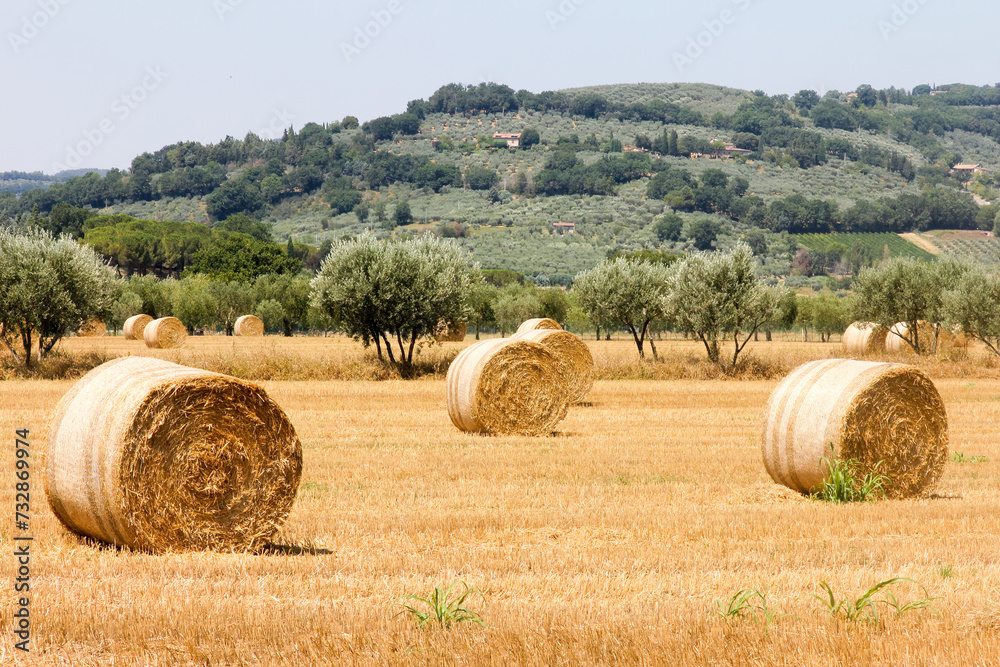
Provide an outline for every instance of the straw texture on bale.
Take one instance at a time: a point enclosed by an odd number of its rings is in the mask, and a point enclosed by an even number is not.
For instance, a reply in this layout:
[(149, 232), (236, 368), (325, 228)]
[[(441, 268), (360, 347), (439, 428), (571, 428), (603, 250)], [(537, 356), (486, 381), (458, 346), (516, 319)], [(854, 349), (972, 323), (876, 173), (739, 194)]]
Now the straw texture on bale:
[(767, 406), (763, 438), (763, 456), (766, 469), (774, 481), (804, 494), (824, 482), (828, 469), (823, 460), (857, 460), (862, 475), (875, 471), (890, 478), (884, 488), (887, 498), (911, 497), (929, 493), (941, 476), (948, 453), (947, 418), (943, 402), (933, 383), (920, 369), (909, 365), (833, 359), (810, 362), (796, 369), (774, 389)]
[(103, 321), (95, 318), (87, 321), (82, 325), (77, 335), (80, 337), (101, 337), (106, 335), (107, 331), (107, 327)]
[(564, 378), (552, 353), (540, 344), (526, 340), (489, 339), (466, 348), (452, 363), (447, 374), (447, 400), (449, 415), (456, 427), (463, 431), (499, 434), (542, 435), (551, 433), (568, 412), (569, 398)]
[(527, 340), (541, 344), (553, 354), (559, 369), (566, 381), (570, 402), (575, 403), (582, 401), (593, 387), (595, 368), (594, 360), (587, 345), (577, 336), (564, 330), (546, 329), (536, 329), (512, 335), (513, 340)]
[(183, 323), (175, 317), (165, 317), (149, 322), (143, 330), (143, 336), (147, 347), (157, 349), (173, 349), (183, 345), (187, 337), (187, 330)]
[(467, 327), (465, 322), (454, 323), (450, 324), (445, 321), (441, 321), (435, 329), (435, 340), (438, 342), (463, 342), (467, 334)]
[(264, 325), (261, 319), (253, 315), (245, 315), (240, 317), (235, 321), (233, 333), (234, 336), (259, 337), (264, 335)]
[(842, 343), (846, 353), (865, 354), (885, 351), (888, 330), (881, 326), (873, 323), (855, 322), (848, 327), (842, 338)]
[(125, 357), (103, 364), (86, 375), (59, 402), (49, 436), (45, 462), (45, 486), (50, 505), (61, 522), (72, 531), (105, 542), (153, 552), (202, 549), (245, 550), (262, 547), (275, 535), (291, 509), (301, 476), (302, 458), (300, 441), (285, 414), (260, 387), (242, 380), (147, 357)]
[(143, 333), (146, 326), (153, 321), (153, 317), (143, 314), (130, 317), (126, 320), (123, 326), (123, 333), (126, 340), (143, 340)]
[(554, 320), (549, 318), (535, 318), (527, 320), (520, 325), (516, 332), (518, 334), (533, 330), (563, 330), (560, 324)]

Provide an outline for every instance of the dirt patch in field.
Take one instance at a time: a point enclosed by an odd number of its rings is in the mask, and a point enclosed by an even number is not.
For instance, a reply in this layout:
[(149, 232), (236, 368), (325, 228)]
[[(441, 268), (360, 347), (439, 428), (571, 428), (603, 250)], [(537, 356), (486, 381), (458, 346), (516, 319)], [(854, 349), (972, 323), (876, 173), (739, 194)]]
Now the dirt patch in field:
[(939, 247), (930, 240), (916, 233), (904, 233), (899, 236), (933, 255), (940, 255), (942, 251)]

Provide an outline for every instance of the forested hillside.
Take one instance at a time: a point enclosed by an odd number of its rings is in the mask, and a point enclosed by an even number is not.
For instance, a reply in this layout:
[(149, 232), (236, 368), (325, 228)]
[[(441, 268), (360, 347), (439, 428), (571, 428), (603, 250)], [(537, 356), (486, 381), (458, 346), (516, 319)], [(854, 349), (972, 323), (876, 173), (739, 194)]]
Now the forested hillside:
[[(426, 98), (411, 101), (395, 115), (361, 122), (353, 117), (287, 129), (280, 140), (268, 141), (252, 134), (208, 145), (183, 141), (134, 158), (131, 168), (60, 179), (34, 174), (0, 175), (0, 216), (15, 225), (35, 224), (81, 236), (100, 234), (81, 225), (92, 213), (126, 214), (142, 220), (186, 222), (212, 226), (238, 213), (263, 222), (278, 241), (301, 245), (300, 257), (314, 256), (322, 243), (371, 229), (378, 235), (426, 233), (458, 238), (487, 269), (511, 269), (545, 282), (562, 283), (614, 251), (724, 249), (741, 239), (751, 244), (768, 274), (786, 275), (801, 252), (812, 252), (794, 234), (895, 233), (940, 229), (993, 230), (999, 213), (996, 171), (1000, 166), (1000, 88), (961, 85), (878, 90), (863, 85), (851, 93), (803, 91), (777, 96), (700, 84), (630, 84), (534, 93), (497, 84), (448, 84)], [(814, 266), (844, 266), (881, 253), (864, 251), (872, 242), (843, 237)], [(511, 148), (501, 134), (519, 134), (519, 147)], [(127, 238), (150, 238), (149, 230), (131, 230)]]

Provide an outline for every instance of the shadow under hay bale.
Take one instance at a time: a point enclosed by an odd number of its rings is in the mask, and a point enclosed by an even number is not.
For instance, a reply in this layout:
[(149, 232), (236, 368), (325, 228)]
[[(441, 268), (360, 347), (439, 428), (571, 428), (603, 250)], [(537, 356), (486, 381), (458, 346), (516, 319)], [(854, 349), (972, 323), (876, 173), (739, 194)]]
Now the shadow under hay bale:
[(889, 478), (884, 487), (886, 497), (897, 498), (925, 495), (933, 489), (942, 474), (948, 451), (947, 418), (943, 402), (933, 383), (920, 369), (908, 365), (834, 359), (810, 362), (792, 371), (773, 392), (767, 405), (763, 439), (763, 459), (767, 471), (776, 482), (803, 493), (810, 492), (823, 482), (828, 472), (827, 460), (856, 460), (861, 476), (876, 471)]
[(449, 416), (456, 427), (462, 431), (535, 436), (549, 434), (567, 414), (569, 399), (564, 378), (553, 355), (544, 346), (527, 340), (491, 339), (474, 344), (462, 352), (449, 367), (446, 383)]
[(527, 340), (541, 344), (552, 353), (556, 360), (560, 371), (566, 379), (570, 403), (576, 404), (582, 401), (593, 387), (595, 371), (595, 363), (588, 347), (579, 337), (567, 331), (551, 329), (536, 329), (512, 335), (512, 340)]
[(262, 337), (264, 334), (264, 325), (261, 319), (253, 315), (245, 315), (238, 318), (235, 322), (233, 332), (233, 336), (252, 337)]
[(141, 314), (130, 317), (126, 320), (123, 326), (123, 335), (126, 340), (144, 340), (144, 331), (146, 326), (154, 320), (149, 315)]
[(49, 502), (58, 519), (71, 531), (105, 542), (154, 552), (197, 549), (250, 550), (262, 547), (276, 534), (291, 508), (301, 478), (302, 447), (288, 418), (260, 387), (242, 380), (146, 357), (125, 357), (104, 364), (84, 376), (57, 405), (45, 456), (45, 484)]
[(855, 322), (848, 327), (842, 338), (842, 344), (845, 351), (850, 354), (871, 354), (885, 351), (888, 330), (878, 324), (866, 322)]
[(183, 345), (187, 337), (187, 329), (181, 321), (174, 317), (166, 317), (151, 321), (143, 330), (144, 340), (148, 348), (159, 349), (174, 349)]
[(518, 334), (534, 330), (562, 330), (561, 325), (555, 320), (548, 318), (535, 318), (524, 321), (519, 327), (516, 332)]

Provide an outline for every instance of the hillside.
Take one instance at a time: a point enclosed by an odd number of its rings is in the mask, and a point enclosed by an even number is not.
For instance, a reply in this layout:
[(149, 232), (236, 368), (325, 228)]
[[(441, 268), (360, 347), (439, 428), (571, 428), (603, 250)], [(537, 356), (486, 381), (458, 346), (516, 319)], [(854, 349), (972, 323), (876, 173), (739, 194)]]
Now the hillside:
[[(976, 206), (967, 190), (991, 202), (998, 196), (992, 171), (1000, 169), (1000, 97), (995, 89), (954, 85), (943, 95), (859, 87), (857, 96), (800, 94), (774, 97), (706, 84), (623, 84), (532, 93), (494, 84), (471, 86), (448, 84), (425, 100), (412, 100), (404, 113), (360, 123), (353, 118), (289, 129), (279, 141), (265, 141), (252, 134), (206, 146), (185, 141), (135, 158), (131, 170), (86, 175), (19, 195), (0, 193), (0, 214), (21, 221), (36, 205), (43, 216), (59, 202), (147, 219), (210, 223), (234, 212), (246, 212), (270, 225), (276, 237), (313, 245), (369, 230), (381, 235), (432, 232), (457, 237), (486, 268), (506, 269), (561, 282), (616, 250), (726, 248), (741, 239), (755, 242), (767, 274), (787, 275), (799, 244), (792, 235), (838, 232), (897, 233), (935, 229), (993, 229), (998, 209)], [(494, 133), (519, 133), (537, 130), (537, 144), (516, 151), (493, 139)], [(958, 162), (979, 164), (987, 170), (969, 179), (949, 169)], [(669, 213), (680, 216), (680, 233), (669, 232), (663, 222)], [(991, 249), (970, 245), (964, 253), (990, 259)], [(574, 222), (574, 234), (555, 233), (555, 222)], [(719, 156), (724, 144), (741, 150), (733, 157)]]

